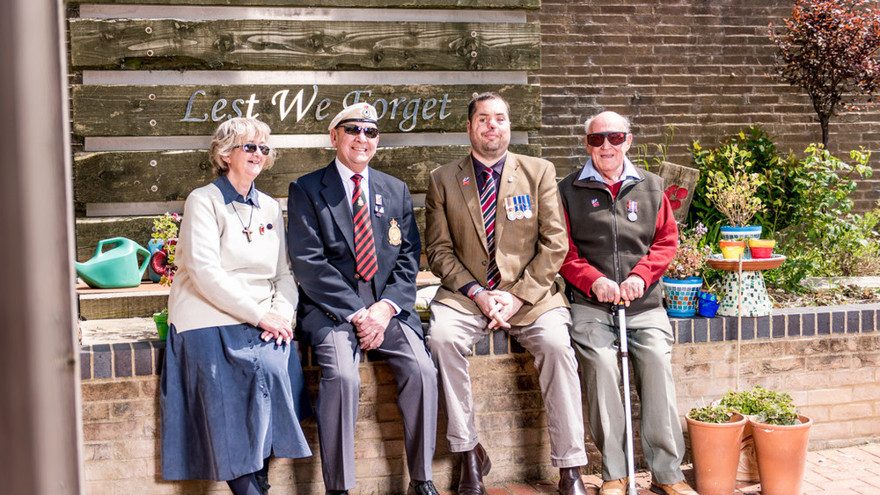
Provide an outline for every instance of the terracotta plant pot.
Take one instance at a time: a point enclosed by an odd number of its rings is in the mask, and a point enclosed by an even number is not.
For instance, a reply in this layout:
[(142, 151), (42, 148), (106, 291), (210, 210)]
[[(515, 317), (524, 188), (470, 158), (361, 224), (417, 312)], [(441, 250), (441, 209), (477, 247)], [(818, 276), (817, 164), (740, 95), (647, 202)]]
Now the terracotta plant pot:
[(751, 420), (756, 416), (753, 415), (746, 415), (748, 420), (744, 428), (740, 449), (739, 459), (736, 477), (737, 481), (750, 482), (755, 483), (760, 481), (753, 435), (753, 424)]
[(730, 422), (718, 424), (705, 423), (686, 417), (694, 464), (694, 468), (696, 479), (696, 488), (700, 495), (731, 495), (735, 490), (737, 470), (742, 433), (748, 419), (735, 412)]
[(809, 431), (813, 421), (806, 416), (800, 415), (801, 424), (787, 426), (771, 425), (754, 421), (752, 425), (760, 475), (762, 495), (801, 495), (809, 436)]

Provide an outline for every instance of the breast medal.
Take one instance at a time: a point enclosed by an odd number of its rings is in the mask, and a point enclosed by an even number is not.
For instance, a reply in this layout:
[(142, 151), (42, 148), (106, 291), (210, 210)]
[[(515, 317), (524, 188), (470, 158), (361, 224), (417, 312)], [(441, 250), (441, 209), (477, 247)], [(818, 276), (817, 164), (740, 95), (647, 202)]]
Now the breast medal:
[(398, 223), (395, 219), (391, 219), (389, 228), (388, 232), (389, 244), (393, 246), (400, 246), (402, 237), (400, 227), (399, 229)]
[(637, 214), (638, 210), (638, 202), (633, 200), (627, 200), (627, 212), (628, 210), (627, 218), (629, 221), (634, 222), (637, 220), (638, 216)]
[(516, 213), (516, 206), (514, 202), (514, 197), (505, 197), (503, 203), (505, 208), (506, 214), (507, 219), (511, 221), (515, 220), (517, 218)]

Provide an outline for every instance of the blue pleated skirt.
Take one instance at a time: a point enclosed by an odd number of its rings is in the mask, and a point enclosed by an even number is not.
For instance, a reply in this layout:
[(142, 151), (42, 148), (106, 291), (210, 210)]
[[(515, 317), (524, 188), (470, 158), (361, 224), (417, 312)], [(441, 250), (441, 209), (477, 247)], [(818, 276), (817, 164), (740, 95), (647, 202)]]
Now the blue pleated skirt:
[(277, 346), (274, 341), (264, 342), (259, 338), (262, 331), (248, 324), (192, 329), (179, 334), (173, 325), (169, 331), (160, 388), (160, 410), (163, 477), (168, 480), (205, 479), (221, 481), (234, 479), (259, 470), (271, 452), (277, 457), (298, 458), (311, 456), (311, 452), (300, 425), (301, 420), (313, 414), (298, 354), (292, 345)]

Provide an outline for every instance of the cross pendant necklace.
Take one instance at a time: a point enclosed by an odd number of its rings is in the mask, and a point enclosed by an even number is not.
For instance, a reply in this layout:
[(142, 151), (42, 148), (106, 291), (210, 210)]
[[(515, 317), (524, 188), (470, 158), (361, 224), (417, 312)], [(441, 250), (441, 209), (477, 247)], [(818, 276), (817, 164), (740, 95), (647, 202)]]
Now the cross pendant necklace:
[(252, 242), (252, 238), (251, 236), (253, 232), (249, 229), (252, 223), (253, 217), (254, 207), (255, 206), (251, 205), (251, 212), (248, 224), (245, 226), (243, 221), (237, 211), (237, 209), (235, 206), (235, 202), (232, 203), (233, 208), (243, 228), (242, 233), (246, 236), (248, 243)]

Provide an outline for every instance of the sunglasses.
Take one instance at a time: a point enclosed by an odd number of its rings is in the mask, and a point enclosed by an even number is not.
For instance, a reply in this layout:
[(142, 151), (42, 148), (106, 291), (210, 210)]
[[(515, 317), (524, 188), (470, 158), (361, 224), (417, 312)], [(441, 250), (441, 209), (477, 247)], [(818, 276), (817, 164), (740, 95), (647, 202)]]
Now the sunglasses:
[(586, 135), (587, 144), (593, 147), (598, 147), (602, 146), (606, 138), (612, 146), (617, 146), (623, 143), (626, 139), (626, 136), (630, 133), (617, 131), (613, 131), (611, 132), (593, 133)]
[(243, 151), (250, 154), (255, 153), (258, 148), (264, 156), (268, 156), (271, 150), (270, 146), (264, 145), (257, 145), (253, 143), (248, 143), (243, 145), (237, 145), (233, 146), (233, 149), (238, 148), (242, 148)]
[(365, 136), (370, 139), (376, 139), (379, 135), (379, 129), (375, 127), (363, 127), (351, 124), (347, 124), (342, 126), (345, 133), (354, 136), (356, 136), (363, 132)]

